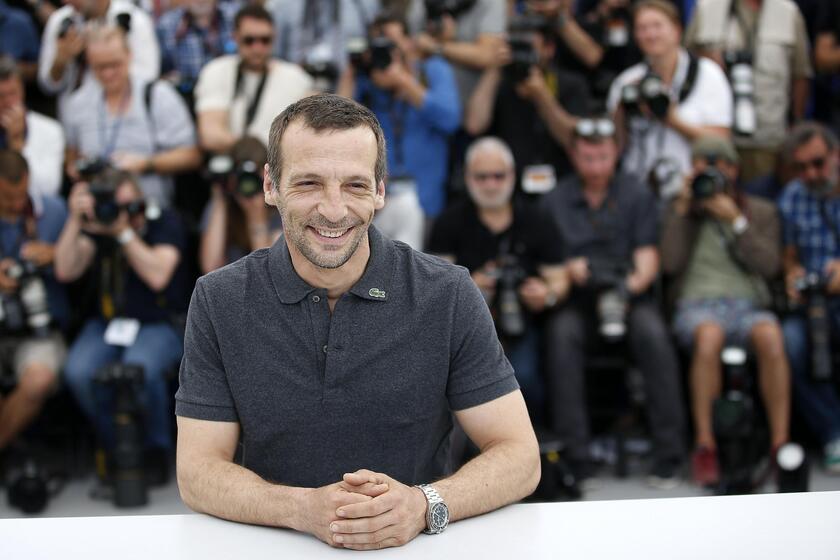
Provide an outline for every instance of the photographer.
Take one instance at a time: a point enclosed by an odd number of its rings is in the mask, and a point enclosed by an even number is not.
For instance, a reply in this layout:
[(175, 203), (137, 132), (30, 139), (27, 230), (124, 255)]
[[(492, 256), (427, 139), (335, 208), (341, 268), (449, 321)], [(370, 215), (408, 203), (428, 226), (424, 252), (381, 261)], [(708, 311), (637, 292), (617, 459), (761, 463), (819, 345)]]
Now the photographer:
[(534, 17), (511, 22), (510, 32), (511, 58), (498, 61), (505, 66), (485, 70), (466, 107), (464, 127), (470, 135), (480, 135), (489, 132), (501, 138), (511, 147), (515, 158), (520, 187), (531, 193), (546, 192), (555, 186), (557, 180), (572, 170), (562, 143), (567, 139), (549, 124), (554, 113), (561, 110), (574, 115), (588, 114), (586, 84), (578, 76), (558, 69), (553, 63), (555, 47), (554, 33), (545, 19)]
[(502, 0), (411, 0), (407, 16), (409, 26), (416, 38), (418, 48), (426, 56), (437, 55), (444, 58), (453, 65), (461, 103), (466, 105), (480, 77), (480, 71), (497, 65), (499, 58), (506, 56), (507, 46), (503, 38), (507, 26), (506, 3)]
[(735, 98), (733, 129), (736, 133), (735, 142), (740, 158), (740, 176), (743, 183), (773, 172), (777, 155), (787, 132), (789, 116), (795, 123), (804, 117), (809, 97), (810, 81), (813, 75), (809, 41), (803, 17), (796, 3), (790, 0), (709, 0), (698, 3), (686, 33), (685, 44), (689, 50), (712, 59), (728, 72)]
[(549, 318), (547, 359), (552, 411), (551, 428), (565, 439), (572, 463), (585, 475), (589, 431), (585, 405), (584, 360), (598, 329), (603, 339), (626, 339), (630, 354), (644, 377), (649, 420), (655, 451), (649, 482), (656, 487), (672, 487), (676, 484), (683, 451), (684, 414), (681, 406), (679, 369), (676, 355), (659, 309), (651, 294), (651, 287), (657, 277), (659, 265), (656, 200), (651, 193), (632, 177), (616, 172), (618, 153), (614, 124), (608, 119), (580, 119), (572, 139), (570, 155), (577, 172), (543, 197), (542, 202), (561, 231), (572, 287), (569, 303)]
[(5, 397), (0, 394), (0, 452), (4, 449), (37, 415), (55, 387), (66, 352), (64, 340), (59, 330), (67, 321), (69, 310), (63, 287), (56, 282), (51, 270), (55, 253), (54, 245), (65, 222), (66, 210), (62, 199), (28, 193), (29, 174), (27, 162), (21, 155), (10, 150), (2, 149), (0, 155), (0, 316), (0, 374), (11, 374), (16, 381), (15, 389)]
[(613, 112), (624, 140), (623, 170), (646, 182), (663, 198), (669, 198), (681, 190), (684, 176), (691, 170), (691, 141), (710, 134), (728, 137), (732, 119), (732, 95), (724, 73), (711, 60), (694, 57), (680, 46), (682, 30), (678, 10), (666, 0), (642, 0), (634, 6), (634, 35), (646, 60), (621, 73), (611, 86), (608, 101), (608, 110)]
[(64, 135), (60, 124), (52, 119), (27, 108), (23, 81), (17, 65), (9, 57), (0, 57), (0, 147), (19, 152), (25, 157), (29, 166), (29, 191), (34, 194), (57, 195), (61, 187), (64, 152)]
[[(814, 305), (816, 297), (823, 301), (816, 311), (823, 319), (818, 333), (802, 309), (785, 318), (783, 326), (786, 347), (791, 368), (796, 409), (824, 447), (826, 470), (840, 475), (840, 399), (834, 386), (829, 381), (836, 372), (831, 371), (831, 355), (840, 340), (840, 231), (840, 147), (835, 135), (824, 126), (816, 123), (803, 123), (792, 128), (783, 150), (792, 161), (799, 178), (787, 186), (779, 201), (783, 224), (784, 266), (787, 292), (793, 303), (801, 307)], [(818, 376), (814, 362), (817, 352), (817, 336), (822, 338), (822, 348), (828, 355), (827, 371)], [(815, 279), (808, 293), (803, 293), (802, 280)]]
[(713, 402), (721, 393), (722, 381), (721, 351), (730, 344), (752, 349), (757, 359), (759, 383), (770, 426), (771, 458), (780, 446), (789, 440), (790, 374), (785, 354), (781, 329), (775, 316), (767, 309), (771, 302), (767, 282), (778, 274), (781, 265), (779, 249), (780, 224), (776, 210), (771, 202), (741, 193), (736, 187), (738, 175), (738, 156), (730, 140), (709, 136), (695, 142), (692, 149), (693, 173), (666, 212), (661, 241), (663, 273), (673, 277), (671, 299), (677, 304), (673, 322), (677, 341), (692, 354), (690, 377), (692, 406), (695, 430), (695, 449), (692, 459), (694, 481), (702, 486), (718, 483), (719, 473), (712, 418)]
[(388, 157), (389, 176), (385, 191), (389, 202), (377, 215), (375, 224), (392, 238), (404, 241), (419, 250), (423, 240), (424, 218), (431, 219), (440, 213), (446, 201), (445, 185), (449, 150), (449, 138), (459, 124), (461, 115), (455, 82), (451, 66), (438, 55), (422, 59), (414, 43), (406, 34), (405, 23), (391, 16), (386, 15), (377, 19), (372, 27), (372, 46), (367, 61), (361, 61), (358, 68), (349, 65), (342, 78), (338, 93), (346, 97), (352, 96), (370, 108), (381, 122), (389, 148)]
[(90, 183), (76, 183), (69, 196), (69, 217), (56, 246), (55, 273), (61, 282), (72, 282), (89, 270), (98, 299), (96, 310), (91, 312), (70, 350), (65, 369), (66, 383), (93, 424), (106, 449), (113, 449), (114, 433), (111, 408), (95, 395), (94, 378), (104, 366), (115, 362), (138, 365), (143, 369), (144, 383), (140, 401), (146, 416), (146, 438), (153, 455), (163, 460), (172, 447), (172, 419), (166, 373), (178, 364), (182, 353), (182, 338), (172, 321), (174, 315), (186, 309), (188, 293), (183, 255), (186, 245), (185, 234), (178, 214), (165, 208), (157, 219), (146, 218), (143, 195), (138, 183), (126, 173), (109, 168)]
[(558, 51), (558, 61), (560, 65), (573, 73), (588, 77), (590, 89), (602, 110), (611, 84), (617, 75), (641, 61), (641, 54), (632, 36), (632, 18), (629, 0), (597, 0), (589, 10), (579, 16), (575, 15), (576, 2), (572, 0), (532, 0), (527, 3), (531, 9), (554, 23), (554, 28), (559, 40)]
[(130, 51), (136, 54), (131, 61), (131, 70), (137, 79), (151, 81), (157, 78), (160, 72), (160, 53), (153, 22), (148, 14), (141, 8), (126, 0), (67, 0), (66, 4), (50, 16), (43, 33), (38, 68), (38, 77), (41, 88), (46, 94), (59, 95), (59, 118), (66, 116), (66, 103), (69, 95), (92, 82), (92, 74), (88, 71), (89, 61), (84, 60), (88, 33), (95, 27), (104, 23), (120, 26), (126, 34)]
[(551, 220), (526, 201), (514, 198), (515, 168), (512, 152), (500, 139), (486, 136), (474, 142), (466, 152), (466, 181), (470, 197), (449, 207), (435, 222), (427, 252), (436, 254), (468, 269), (487, 300), (506, 354), (513, 367), (533, 420), (542, 421), (545, 392), (538, 362), (540, 349), (540, 334), (534, 318), (563, 300), (568, 290), (568, 277), (563, 265), (560, 238)]
[[(206, 208), (202, 222), (199, 261), (202, 274), (208, 273), (240, 258), (257, 249), (271, 246), (282, 230), (282, 224), (278, 213), (271, 210), (265, 203), (262, 194), (262, 184), (267, 154), (265, 146), (255, 137), (243, 137), (233, 147), (230, 156), (218, 156), (208, 164), (212, 176), (211, 199)], [(219, 158), (223, 158), (222, 165), (229, 164), (225, 170), (212, 169)]]
[(70, 96), (62, 120), (67, 138), (66, 173), (74, 182), (108, 165), (139, 175), (139, 181), (145, 196), (158, 205), (168, 206), (173, 202), (174, 186), (171, 175), (198, 168), (201, 156), (196, 146), (194, 126), (185, 103), (170, 84), (164, 81), (145, 82), (130, 73), (131, 52), (125, 35), (119, 27), (102, 25), (89, 33), (86, 50), (87, 62), (95, 77), (95, 82)]

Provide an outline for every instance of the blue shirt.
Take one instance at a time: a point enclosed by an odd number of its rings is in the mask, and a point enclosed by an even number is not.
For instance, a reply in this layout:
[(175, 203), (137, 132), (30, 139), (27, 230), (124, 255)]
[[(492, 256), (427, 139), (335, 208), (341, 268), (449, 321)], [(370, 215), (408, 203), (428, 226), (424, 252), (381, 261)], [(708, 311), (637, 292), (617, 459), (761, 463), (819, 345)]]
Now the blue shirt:
[(0, 54), (10, 55), (15, 61), (37, 62), (40, 48), (39, 35), (33, 23), (27, 14), (22, 10), (10, 7), (2, 0), (0, 0)]
[(182, 83), (192, 86), (197, 79), (201, 69), (207, 62), (218, 56), (225, 54), (232, 54), (236, 52), (236, 45), (233, 35), (233, 24), (235, 16), (241, 6), (239, 2), (222, 2), (217, 5), (215, 17), (210, 29), (202, 29), (194, 25), (191, 17), (185, 8), (175, 8), (163, 14), (156, 25), (161, 49), (162, 73), (176, 71), (180, 74)]
[(445, 204), (445, 183), (447, 170), (449, 137), (460, 125), (461, 111), (457, 87), (451, 66), (440, 57), (433, 57), (419, 63), (421, 81), (427, 90), (422, 106), (417, 108), (407, 102), (395, 99), (390, 92), (378, 88), (366, 77), (358, 77), (356, 85), (355, 98), (368, 106), (375, 114), (382, 126), (388, 148), (389, 177), (411, 176), (416, 183), (420, 202), (426, 217), (433, 217), (441, 212)]
[[(33, 201), (36, 219), (36, 231), (35, 240), (50, 244), (55, 244), (59, 237), (67, 217), (67, 211), (64, 201), (58, 197), (44, 196)], [(23, 244), (28, 241), (25, 231), (25, 218), (21, 217), (14, 222), (0, 221), (0, 258), (12, 258), (20, 261), (20, 250)], [(56, 281), (51, 265), (42, 273), (45, 283), (47, 292), (49, 309), (54, 321), (61, 326), (65, 326), (69, 316), (69, 307), (64, 287)]]
[(825, 200), (825, 210), (833, 225), (827, 224), (820, 209), (821, 199), (810, 192), (802, 182), (795, 180), (788, 185), (779, 199), (779, 208), (783, 221), (783, 246), (794, 246), (797, 251), (800, 264), (809, 272), (822, 273), (828, 260), (840, 258), (840, 248), (832, 228), (840, 235), (840, 197), (830, 197)]

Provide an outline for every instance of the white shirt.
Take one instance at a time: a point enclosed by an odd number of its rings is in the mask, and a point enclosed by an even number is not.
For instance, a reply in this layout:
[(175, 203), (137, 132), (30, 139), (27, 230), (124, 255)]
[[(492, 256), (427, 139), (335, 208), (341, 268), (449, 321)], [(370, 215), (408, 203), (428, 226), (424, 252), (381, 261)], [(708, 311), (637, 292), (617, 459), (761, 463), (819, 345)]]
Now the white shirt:
[[(672, 159), (685, 176), (691, 169), (691, 142), (675, 130), (657, 121), (636, 117), (629, 122), (629, 135), (622, 166), (623, 170), (645, 181), (649, 172), (656, 162), (664, 158)], [(695, 83), (687, 98), (678, 104), (676, 111), (678, 118), (691, 126), (704, 126), (731, 127), (733, 116), (733, 98), (729, 83), (722, 69), (714, 62), (705, 58), (699, 58)], [(640, 63), (622, 72), (612, 83), (607, 102), (608, 111), (614, 112), (620, 103), (622, 87), (639, 82), (648, 74), (648, 64)], [(682, 49), (672, 85), (672, 96), (676, 98), (686, 78), (689, 62), (688, 54)]]
[(29, 190), (30, 194), (42, 196), (47, 195), (58, 196), (62, 182), (62, 169), (64, 158), (65, 143), (63, 131), (61, 125), (53, 119), (29, 110), (26, 115), (26, 139), (22, 154), (29, 165)]
[(248, 135), (258, 137), (267, 147), (271, 124), (276, 116), (292, 103), (308, 95), (313, 90), (313, 80), (304, 70), (297, 65), (274, 59), (269, 62), (269, 73), (253, 121), (245, 132), (245, 124), (247, 108), (254, 97), (260, 80), (260, 75), (248, 72), (244, 73), (242, 86), (239, 92), (235, 92), (237, 71), (240, 59), (237, 55), (227, 55), (212, 60), (202, 70), (195, 88), (195, 109), (197, 114), (207, 111), (228, 110), (228, 123), (232, 134), (237, 137)]
[[(132, 55), (131, 70), (132, 74), (146, 81), (152, 81), (160, 75), (160, 50), (152, 19), (144, 10), (125, 0), (111, 0), (105, 19), (112, 24), (116, 24), (117, 14), (128, 13), (131, 17), (128, 41)], [(74, 61), (68, 62), (61, 80), (57, 82), (51, 78), (50, 73), (57, 52), (57, 36), (62, 22), (68, 17), (74, 19), (78, 29), (93, 22), (85, 22), (83, 17), (69, 4), (57, 10), (48, 19), (43, 33), (38, 71), (38, 78), (41, 89), (46, 93), (59, 96), (58, 105), (59, 118), (61, 118), (68, 98), (75, 88), (78, 79), (79, 65)], [(78, 89), (84, 89), (95, 79), (88, 68)]]

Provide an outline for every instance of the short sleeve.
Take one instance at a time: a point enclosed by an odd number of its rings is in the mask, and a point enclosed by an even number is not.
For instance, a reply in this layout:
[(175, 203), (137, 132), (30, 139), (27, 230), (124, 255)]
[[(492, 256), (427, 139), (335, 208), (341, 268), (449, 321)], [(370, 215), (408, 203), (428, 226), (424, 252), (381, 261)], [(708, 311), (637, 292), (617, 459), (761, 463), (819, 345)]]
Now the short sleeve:
[(213, 110), (225, 110), (229, 109), (233, 94), (232, 87), (233, 81), (232, 76), (227, 76), (226, 69), (229, 65), (227, 59), (219, 59), (209, 62), (200, 73), (195, 89), (195, 107), (196, 113)]
[(699, 62), (702, 81), (698, 86), (698, 93), (703, 101), (703, 126), (717, 126), (731, 128), (733, 119), (733, 98), (730, 84), (723, 71), (715, 62), (705, 58), (700, 58)]
[(543, 208), (537, 208), (535, 216), (535, 224), (538, 224), (538, 234), (536, 238), (538, 241), (538, 263), (542, 265), (554, 265), (563, 263), (565, 256), (562, 235), (556, 223), (548, 213)]
[(489, 402), (518, 389), (518, 385), (512, 368), (505, 355), (496, 333), (495, 327), (485, 300), (465, 269), (460, 268), (454, 308), (449, 375), (447, 387), (447, 396), (451, 410), (463, 410)]
[(794, 78), (812, 78), (814, 73), (811, 58), (811, 47), (804, 20), (801, 13), (797, 8), (795, 18), (795, 42), (791, 61)]
[(655, 196), (648, 190), (644, 188), (639, 188), (633, 216), (631, 216), (633, 233), (632, 249), (637, 249), (643, 247), (659, 245), (659, 212)]
[(157, 81), (153, 87), (151, 98), (151, 116), (155, 124), (155, 145), (167, 149), (192, 146), (196, 144), (195, 128), (186, 103), (169, 83), (162, 81)]
[(162, 216), (149, 231), (147, 242), (151, 245), (172, 245), (182, 252), (186, 251), (186, 234), (182, 223), (178, 215), (171, 211), (165, 211)]
[(184, 352), (179, 373), (179, 387), (175, 396), (176, 403), (175, 410), (176, 415), (203, 420), (226, 422), (238, 422), (238, 416), (227, 379), (218, 341), (208, 307), (208, 302), (204, 289), (204, 280), (200, 278), (196, 284), (189, 307), (184, 342)]
[(499, 0), (482, 0), (479, 7), (481, 11), (478, 29), (478, 34), (501, 34), (505, 32), (507, 26), (506, 7), (506, 3)]

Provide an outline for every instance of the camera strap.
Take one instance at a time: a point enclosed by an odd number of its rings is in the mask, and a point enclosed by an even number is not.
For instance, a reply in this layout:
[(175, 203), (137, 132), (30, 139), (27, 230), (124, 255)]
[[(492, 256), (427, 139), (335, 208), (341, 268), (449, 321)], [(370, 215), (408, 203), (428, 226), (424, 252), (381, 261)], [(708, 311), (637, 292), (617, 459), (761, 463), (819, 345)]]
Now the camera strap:
[[(262, 74), (255, 93), (254, 97), (248, 105), (246, 111), (243, 133), (246, 134), (248, 129), (253, 122), (264, 90), (270, 68), (268, 66)], [(240, 61), (237, 70), (234, 92), (234, 100), (241, 92), (244, 79), (244, 74), (242, 61)]]
[(104, 257), (101, 262), (100, 273), (100, 310), (105, 320), (110, 320), (123, 314), (125, 307), (125, 295), (124, 282), (126, 269), (125, 260), (119, 247), (114, 246), (110, 254)]
[(743, 15), (738, 9), (739, 0), (731, 0), (730, 5), (730, 17), (735, 19), (741, 31), (742, 37), (744, 41), (744, 48), (750, 48), (753, 53), (757, 52), (758, 30), (761, 20), (761, 16), (766, 2), (762, 3), (761, 10), (757, 17), (755, 26), (751, 30), (744, 19)]

